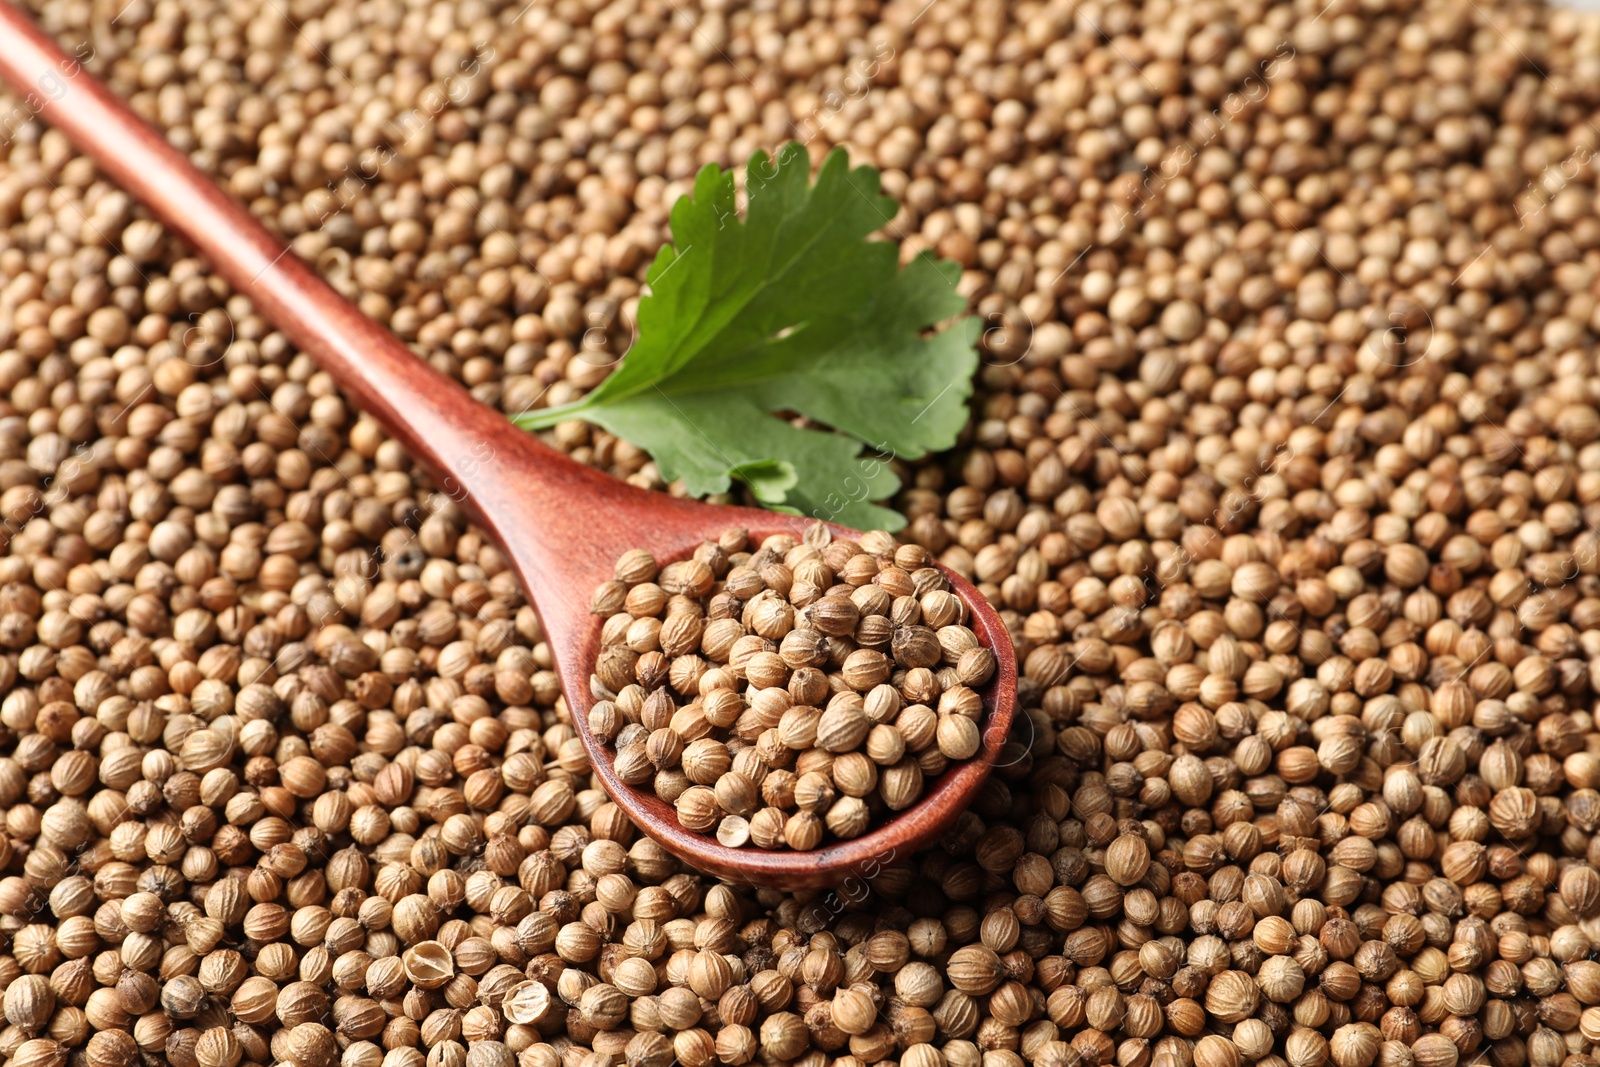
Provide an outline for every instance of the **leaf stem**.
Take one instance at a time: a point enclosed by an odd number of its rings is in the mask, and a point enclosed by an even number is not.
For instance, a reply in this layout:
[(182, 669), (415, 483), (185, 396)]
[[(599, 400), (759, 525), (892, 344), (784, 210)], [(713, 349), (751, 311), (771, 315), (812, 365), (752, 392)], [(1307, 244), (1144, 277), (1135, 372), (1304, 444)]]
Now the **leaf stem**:
[(514, 424), (521, 428), (532, 431), (548, 429), (567, 419), (577, 417), (589, 406), (586, 398), (554, 407), (527, 411), (512, 417)]

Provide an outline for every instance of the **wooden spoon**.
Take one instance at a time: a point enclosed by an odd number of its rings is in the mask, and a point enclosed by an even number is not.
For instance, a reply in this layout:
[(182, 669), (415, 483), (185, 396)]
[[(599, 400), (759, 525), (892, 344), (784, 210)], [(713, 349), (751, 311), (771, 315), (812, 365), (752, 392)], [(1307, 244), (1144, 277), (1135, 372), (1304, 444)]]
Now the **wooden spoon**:
[[(589, 599), (625, 549), (647, 547), (662, 561), (685, 557), (695, 546), (729, 528), (747, 528), (755, 537), (778, 532), (801, 533), (813, 520), (752, 509), (704, 504), (638, 489), (566, 457), (472, 398), (460, 383), (441, 374), (339, 294), (44, 33), (14, 4), (0, 1), (0, 77), (158, 219), (208, 258), (221, 276), (325, 371), (498, 539), (536, 607), (562, 672), (563, 688), (574, 725), (608, 794), (638, 827), (693, 867), (728, 880), (782, 888), (820, 887), (871, 875), (929, 842), (972, 803), (1006, 739), (1014, 711), (1017, 667), (1009, 636), (997, 613), (970, 583), (946, 570), (954, 590), (969, 606), (973, 631), (997, 656), (996, 674), (983, 693), (987, 709), (979, 755), (941, 774), (918, 803), (862, 837), (804, 852), (724, 847), (712, 837), (684, 830), (666, 801), (620, 782), (613, 769), (613, 751), (595, 740), (588, 727), (589, 673), (598, 653), (601, 620), (588, 612)], [(858, 533), (833, 526), (835, 536), (858, 538)]]

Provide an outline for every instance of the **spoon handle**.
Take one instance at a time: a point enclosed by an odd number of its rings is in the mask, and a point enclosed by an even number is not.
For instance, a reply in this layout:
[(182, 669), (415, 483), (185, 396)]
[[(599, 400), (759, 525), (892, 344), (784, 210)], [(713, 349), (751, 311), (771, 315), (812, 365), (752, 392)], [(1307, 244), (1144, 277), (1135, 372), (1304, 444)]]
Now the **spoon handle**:
[(260, 313), (330, 374), (356, 406), (369, 414), (436, 478), (443, 490), (475, 513), (514, 555), (536, 601), (574, 561), (560, 549), (596, 526), (596, 512), (573, 504), (595, 502), (614, 514), (641, 513), (643, 492), (574, 461), (513, 426), (503, 415), (476, 401), (461, 384), (438, 371), (328, 285), (317, 273), (39, 28), (19, 6), (0, 0), (0, 75), (24, 100), (24, 106), (56, 128), (158, 219), (206, 257), (235, 290), (249, 297)]

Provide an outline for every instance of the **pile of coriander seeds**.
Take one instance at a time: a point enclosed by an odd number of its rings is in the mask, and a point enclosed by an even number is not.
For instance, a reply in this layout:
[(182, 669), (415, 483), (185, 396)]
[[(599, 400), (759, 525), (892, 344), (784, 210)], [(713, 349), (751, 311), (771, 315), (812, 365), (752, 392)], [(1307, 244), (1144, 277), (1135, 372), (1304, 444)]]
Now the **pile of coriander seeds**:
[(980, 689), (995, 675), (996, 657), (965, 623), (969, 611), (921, 545), (900, 545), (882, 530), (865, 534), (860, 543), (836, 539), (818, 522), (801, 538), (779, 533), (752, 545), (746, 530), (733, 529), (664, 567), (645, 549), (632, 549), (616, 561), (613, 578), (594, 593), (591, 610), (604, 618), (591, 687), (596, 700), (587, 713), (591, 734), (614, 751), (614, 771), (624, 785), (648, 789), (672, 805), (681, 826), (732, 847), (810, 850), (829, 840), (851, 840), (919, 801), (926, 781), (980, 752), (985, 708)]
[[(12, 96), (0, 112), (0, 1057), (15, 1067), (746, 1067), (1594, 1067), (1600, 1031), (1600, 756), (1591, 665), (1600, 649), (1600, 374), (1596, 366), (1600, 21), (1524, 0), (867, 2), (187, 0), (31, 0), (45, 28), (361, 306), (507, 413), (572, 401), (603, 379), (629, 343), (643, 274), (696, 170), (799, 139), (876, 166), (902, 210), (882, 236), (953, 259), (986, 332), (970, 428), (951, 454), (896, 464), (901, 540), (972, 580), (1009, 626), (1021, 672), (1016, 730), (980, 797), (931, 848), (878, 857), (833, 892), (734, 887), (690, 871), (638, 832), (596, 786), (540, 628), (499, 551), (292, 347)], [(575, 422), (546, 435), (557, 448), (637, 484), (670, 492), (647, 454)]]

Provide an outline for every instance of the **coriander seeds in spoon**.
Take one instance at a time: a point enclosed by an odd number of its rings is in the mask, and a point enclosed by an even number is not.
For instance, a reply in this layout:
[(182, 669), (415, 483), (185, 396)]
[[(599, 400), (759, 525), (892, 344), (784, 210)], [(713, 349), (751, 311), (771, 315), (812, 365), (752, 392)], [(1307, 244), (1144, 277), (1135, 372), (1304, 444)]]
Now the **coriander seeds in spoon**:
[[(880, 778), (879, 795), (885, 810), (875, 813), (865, 795), (859, 798), (867, 808), (867, 828), (857, 836), (824, 837), (828, 814), (838, 806), (838, 780), (828, 783), (836, 794), (822, 811), (820, 780), (808, 779), (807, 788), (818, 786), (816, 795), (803, 794), (796, 774), (795, 793), (808, 798), (808, 812), (822, 822), (814, 843), (810, 839), (812, 819), (803, 819), (796, 825), (798, 843), (818, 846), (799, 850), (787, 839), (789, 816), (784, 817), (784, 847), (760, 848), (752, 828), (749, 841), (733, 845), (721, 842), (706, 818), (690, 821), (714, 832), (699, 832), (684, 824), (676, 807), (651, 789), (624, 780), (617, 767), (619, 750), (602, 742), (591, 728), (596, 704), (608, 702), (625, 716), (626, 708), (615, 699), (596, 700), (589, 678), (610, 667), (600, 662), (607, 622), (589, 611), (595, 590), (615, 580), (618, 559), (641, 547), (664, 566), (691, 558), (704, 544), (718, 544), (728, 530), (748, 531), (742, 552), (751, 547), (752, 558), (769, 546), (786, 560), (796, 546), (809, 544), (821, 556), (834, 544), (856, 544), (862, 551), (852, 552), (826, 583), (812, 581), (826, 600), (839, 571), (847, 575), (844, 584), (854, 589), (875, 584), (870, 578), (858, 585), (849, 580), (850, 567), (867, 568), (868, 563), (850, 564), (858, 554), (876, 560), (884, 555), (874, 537), (831, 526), (819, 528), (810, 519), (744, 508), (710, 505), (641, 490), (571, 460), (511, 424), (502, 415), (475, 401), (462, 385), (436, 371), (380, 325), (360, 313), (245, 210), (229, 198), (93, 76), (81, 69), (15, 5), (0, 3), (0, 77), (26, 95), (37, 85), (56, 84), (59, 91), (39, 100), (39, 116), (60, 131), (166, 225), (209, 259), (219, 274), (338, 382), (347, 397), (379, 422), (421, 464), (436, 476), (443, 490), (469, 508), (504, 549), (540, 615), (548, 643), (560, 670), (568, 710), (597, 777), (616, 803), (640, 829), (692, 866), (722, 878), (790, 889), (834, 884), (850, 876), (867, 877), (932, 840), (972, 803), (1007, 738), (1015, 703), (1016, 667), (1009, 637), (999, 616), (970, 583), (935, 563), (906, 570), (893, 560), (889, 568), (914, 576), (907, 597), (916, 592), (917, 574), (942, 576), (946, 591), (959, 600), (974, 647), (988, 650), (993, 667), (970, 675), (973, 681), (986, 677), (980, 684), (960, 686), (974, 696), (960, 696), (961, 714), (977, 726), (977, 749), (967, 758), (949, 761), (942, 769), (934, 757), (916, 765), (926, 781), (920, 799), (897, 811), (887, 801), (907, 795), (893, 785), (887, 799), (881, 789), (882, 768), (902, 766), (903, 759), (889, 765), (871, 759)], [(887, 654), (878, 649), (883, 635), (868, 627), (866, 642), (827, 632), (822, 610), (812, 620), (828, 641), (827, 656), (803, 667), (837, 673), (846, 689), (861, 696), (863, 715), (887, 715), (880, 703), (890, 698), (873, 694), (879, 684), (893, 684), (894, 669), (863, 692), (846, 679), (851, 655), (863, 648), (893, 660), (895, 634), (890, 628)], [(672, 695), (675, 704), (727, 700), (708, 694), (732, 691), (747, 708), (759, 705), (758, 715), (770, 714), (765, 692), (777, 686), (758, 686), (755, 696), (749, 696), (748, 671), (741, 683), (738, 674), (745, 661), (766, 653), (765, 646), (753, 650), (733, 664), (713, 668), (734, 675), (701, 695), (698, 687)], [(948, 726), (953, 752), (964, 752), (971, 744), (971, 730), (964, 724)], [(839, 754), (813, 744), (799, 750), (786, 744), (798, 763), (801, 754), (814, 750), (828, 754), (830, 773), (840, 757), (858, 751), (849, 745)], [(847, 831), (856, 829), (860, 814), (855, 805), (845, 804), (834, 821)], [(961, 647), (954, 666), (943, 661), (950, 650), (939, 638), (941, 661), (936, 672), (950, 671), (959, 675), (967, 648)], [(853, 724), (835, 740), (852, 742), (859, 723), (852, 715), (845, 715)], [(797, 705), (816, 709), (819, 726), (831, 703), (832, 696), (821, 705)], [(863, 682), (881, 672), (884, 665), (873, 659), (874, 666), (857, 680)], [(811, 559), (807, 557), (782, 565), (796, 572)], [(796, 742), (806, 737), (803, 725), (788, 737)], [(791, 608), (795, 607), (793, 581), (785, 595)], [(980, 715), (967, 715), (974, 699), (982, 706)], [(930, 648), (910, 650), (912, 658), (931, 654)], [(78, 70), (72, 78), (59, 78), (57, 71)], [(854, 700), (846, 696), (838, 705), (854, 709)], [(901, 691), (900, 701), (916, 694), (914, 680), (910, 692)], [(879, 562), (873, 562), (874, 576), (886, 573)], [(939, 725), (935, 724), (935, 751), (944, 752), (938, 743)], [(640, 687), (655, 693), (668, 679), (658, 684)], [(921, 702), (938, 716), (947, 710)], [(845, 780), (853, 789), (861, 780), (847, 775)], [(738, 824), (731, 825), (731, 839), (738, 840)], [(941, 681), (938, 701), (950, 688)], [(764, 592), (777, 590), (763, 578)], [(801, 614), (815, 601), (797, 605)], [(771, 803), (758, 810), (786, 808)], [(834, 682), (827, 681), (828, 693), (835, 694)], [(860, 744), (869, 745), (870, 728)], [(602, 710), (597, 718), (604, 723), (608, 713)], [(812, 762), (821, 765), (822, 756), (811, 756)], [(919, 668), (899, 668), (907, 675)], [(736, 754), (728, 752), (730, 770)], [(799, 668), (790, 667), (790, 682)], [(888, 580), (901, 583), (898, 573)], [(761, 816), (769, 824), (776, 816)], [(725, 717), (732, 707), (716, 713)]]
[(968, 610), (921, 545), (900, 545), (887, 533), (868, 533), (858, 541), (837, 539), (819, 523), (799, 538), (778, 533), (755, 545), (744, 530), (731, 529), (698, 547), (691, 557), (659, 567), (651, 553), (635, 548), (618, 559), (614, 579), (597, 590), (591, 609), (603, 618), (600, 654), (591, 677), (590, 733), (613, 752), (613, 770), (625, 785), (648, 790), (673, 805), (680, 826), (728, 845), (806, 851), (828, 842), (858, 838), (920, 801), (927, 780), (979, 753), (984, 705), (976, 690), (993, 678), (997, 658), (966, 625)]

